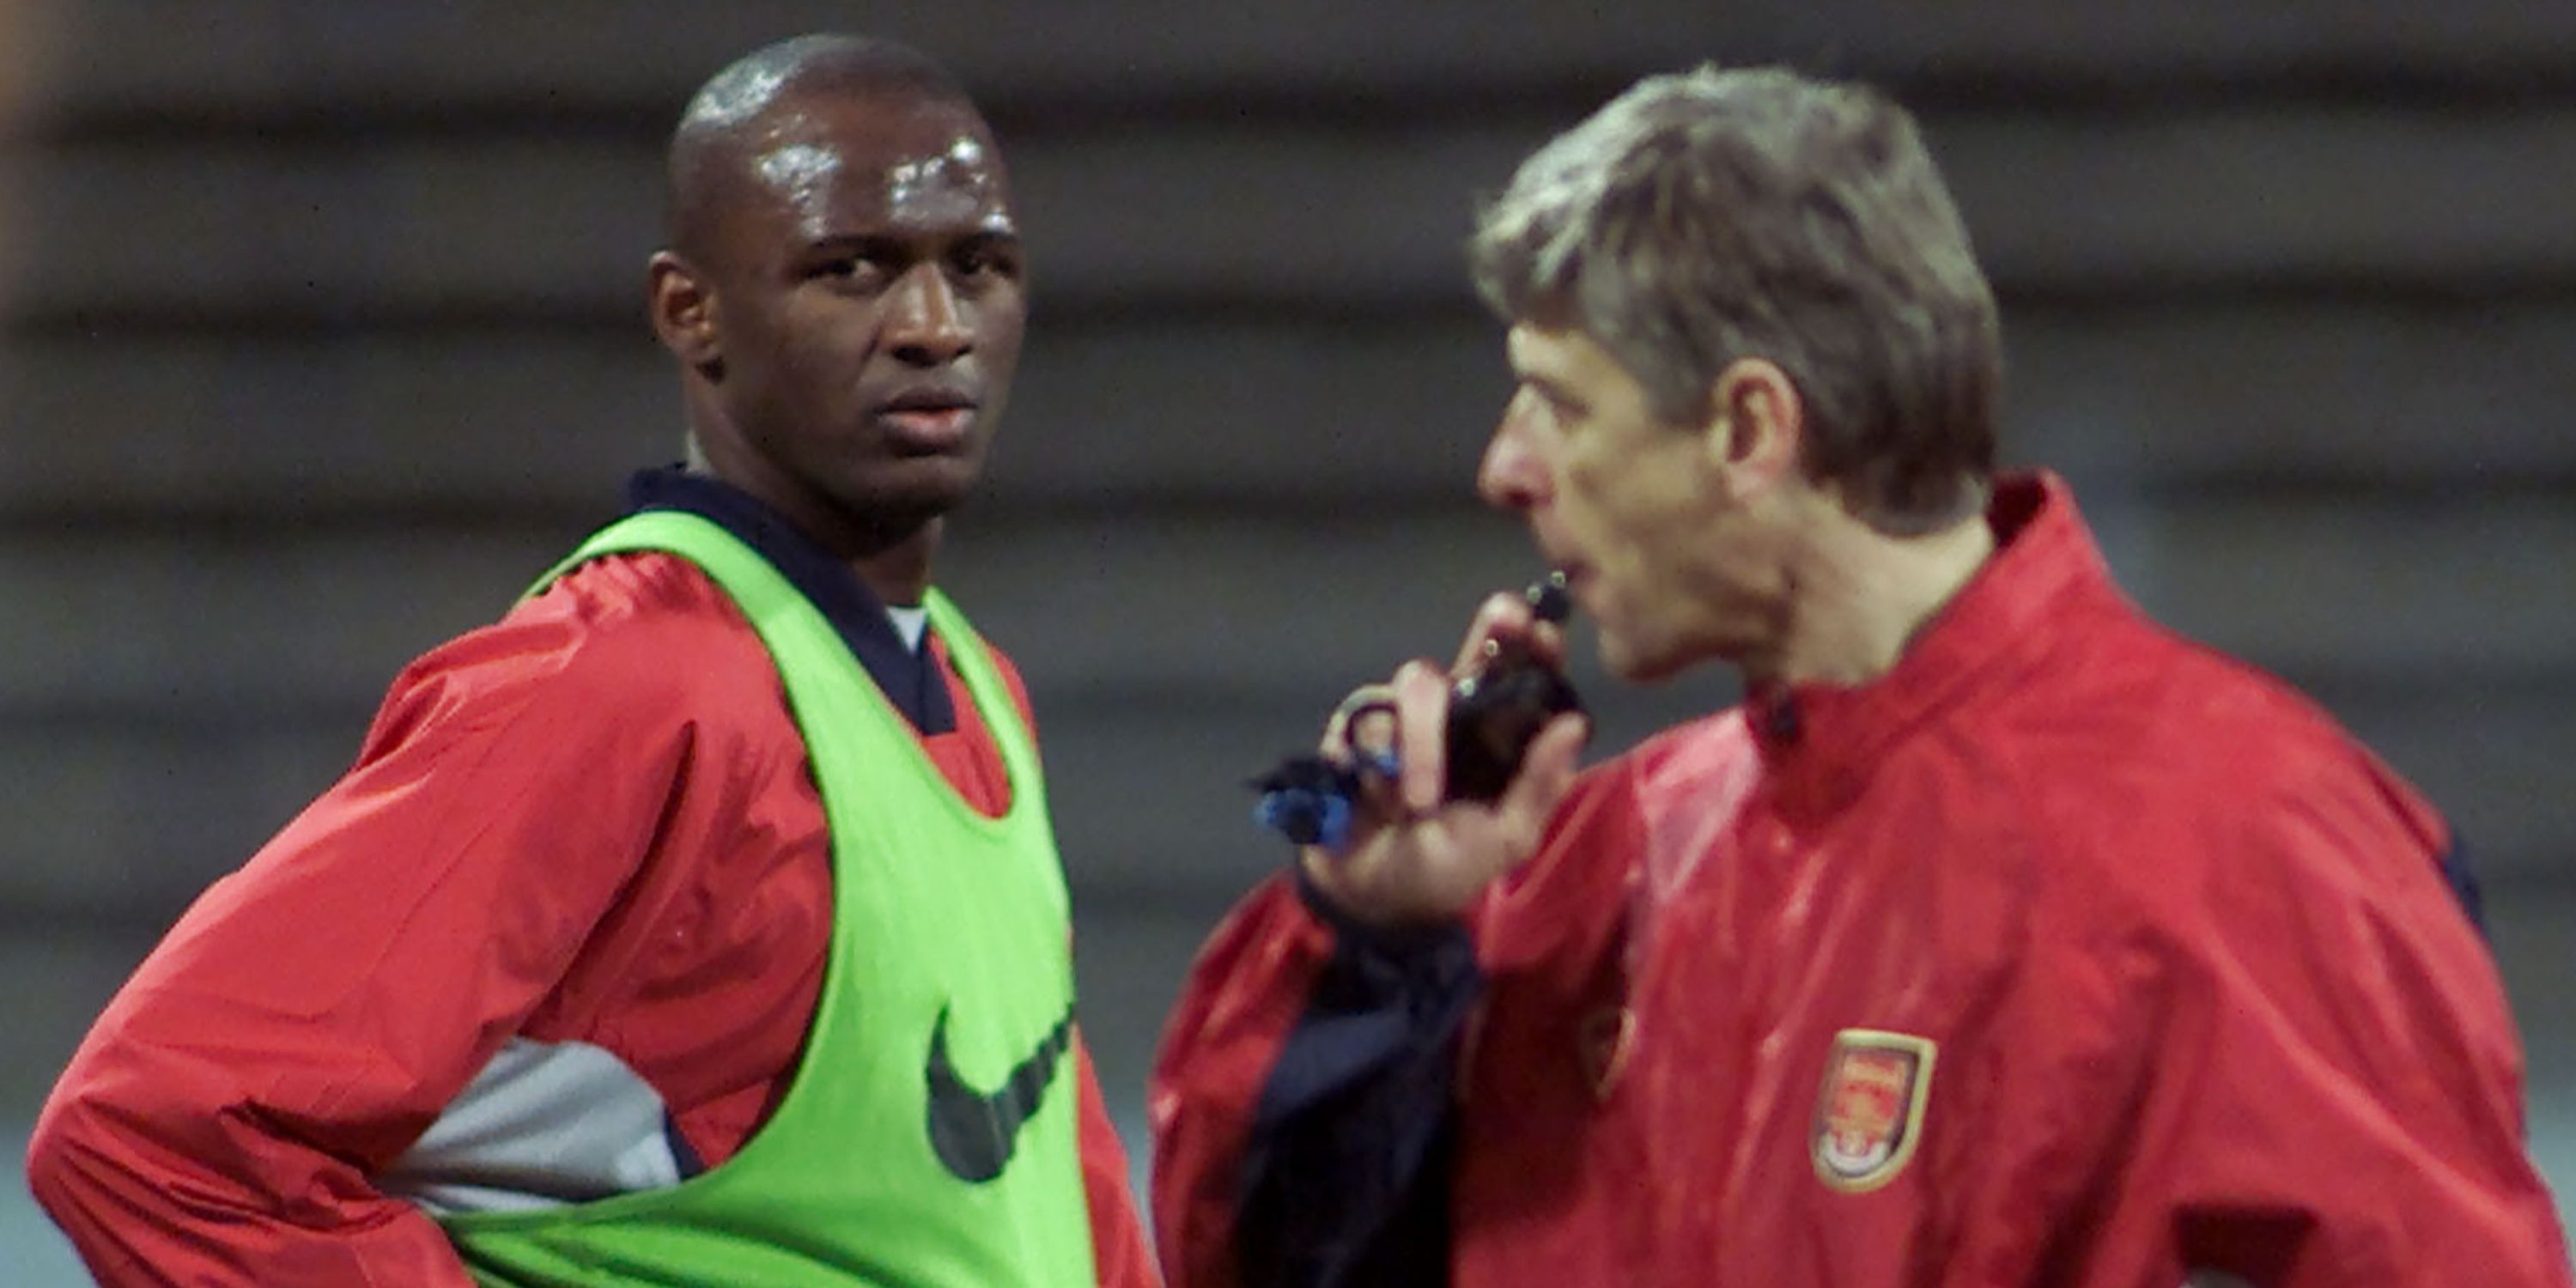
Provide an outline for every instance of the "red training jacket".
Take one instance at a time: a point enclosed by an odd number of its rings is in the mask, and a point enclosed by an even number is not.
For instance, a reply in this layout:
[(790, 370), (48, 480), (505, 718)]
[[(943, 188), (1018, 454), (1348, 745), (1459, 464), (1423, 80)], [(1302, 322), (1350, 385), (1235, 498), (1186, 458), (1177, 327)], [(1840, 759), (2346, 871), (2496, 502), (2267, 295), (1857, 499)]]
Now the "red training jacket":
[[(1582, 776), (1531, 862), (1490, 892), (1469, 918), (1487, 987), (1461, 1055), (1451, 1263), (1457, 1288), (1658, 1284), (1674, 1288), (2172, 1288), (2200, 1269), (2275, 1288), (2568, 1288), (2568, 1259), (2550, 1195), (2524, 1151), (2520, 1048), (2490, 956), (2440, 875), (2447, 829), (2429, 806), (2315, 708), (2277, 682), (2156, 628), (2119, 595), (2060, 483), (2008, 479), (1991, 514), (2002, 548), (1884, 678), (1859, 688), (1799, 687), (1672, 730)], [(1156, 1217), (1167, 1276), (1181, 1288), (1237, 1285), (1232, 1225), (1253, 1109), (1333, 938), (1282, 881), (1238, 909), (1202, 952), (1169, 1027), (1153, 1085)]]
[[(199, 898), (102, 1014), (44, 1107), (29, 1154), (32, 1188), (106, 1288), (167, 1283), (458, 1286), (469, 1282), (432, 1219), (375, 1184), (506, 1042), (586, 1043), (606, 1051), (658, 1095), (689, 1147), (710, 1167), (733, 1156), (785, 1090), (816, 1001), (831, 924), (830, 839), (773, 663), (729, 599), (686, 560), (642, 553), (590, 562), (505, 618), (426, 655), (393, 684), (354, 768), (247, 864)], [(1101, 1283), (1140, 1288), (1155, 1282), (1121, 1151), (1086, 1054), (1077, 1044), (1081, 1150)], [(959, 727), (924, 744), (962, 796), (990, 815), (1009, 804), (998, 752), (942, 652)], [(996, 654), (1024, 716), (1028, 701), (1016, 671)]]

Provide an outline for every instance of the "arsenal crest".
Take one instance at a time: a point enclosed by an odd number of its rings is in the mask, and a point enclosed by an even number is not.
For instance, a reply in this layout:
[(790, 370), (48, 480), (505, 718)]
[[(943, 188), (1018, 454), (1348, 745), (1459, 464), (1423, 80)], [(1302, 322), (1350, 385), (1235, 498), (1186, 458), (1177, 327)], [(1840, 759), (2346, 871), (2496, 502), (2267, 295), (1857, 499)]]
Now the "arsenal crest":
[(1864, 1192), (1885, 1185), (1906, 1165), (1918, 1143), (1936, 1055), (1936, 1044), (1925, 1038), (1876, 1030), (1848, 1029), (1839, 1032), (1827, 1060), (1813, 1134), (1813, 1156), (1818, 1176), (1829, 1187), (1846, 1192)]

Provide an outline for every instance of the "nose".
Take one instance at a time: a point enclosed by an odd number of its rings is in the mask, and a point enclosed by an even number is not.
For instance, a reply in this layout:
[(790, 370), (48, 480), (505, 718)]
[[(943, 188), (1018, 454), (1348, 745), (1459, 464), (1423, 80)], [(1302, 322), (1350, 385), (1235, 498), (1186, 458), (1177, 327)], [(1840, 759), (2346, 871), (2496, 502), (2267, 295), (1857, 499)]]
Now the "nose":
[(1480, 461), (1477, 477), (1477, 490), (1486, 503), (1496, 508), (1516, 513), (1528, 511), (1546, 497), (1548, 480), (1545, 464), (1534, 448), (1523, 396), (1516, 396), (1506, 408)]
[(971, 317), (939, 265), (919, 264), (902, 278), (889, 301), (883, 340), (900, 360), (916, 366), (941, 366), (972, 350), (975, 336)]

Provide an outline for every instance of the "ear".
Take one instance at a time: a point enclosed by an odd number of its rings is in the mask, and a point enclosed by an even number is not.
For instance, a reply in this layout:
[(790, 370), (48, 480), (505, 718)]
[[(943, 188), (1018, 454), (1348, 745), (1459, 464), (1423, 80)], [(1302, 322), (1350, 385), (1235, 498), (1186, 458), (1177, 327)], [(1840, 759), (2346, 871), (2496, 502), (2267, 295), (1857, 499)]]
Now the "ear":
[(1711, 388), (1711, 419), (1705, 432), (1713, 462), (1738, 495), (1752, 495), (1796, 473), (1803, 440), (1803, 398), (1785, 371), (1764, 358), (1740, 358), (1726, 366)]
[(672, 250), (657, 251), (648, 262), (648, 308), (652, 325), (661, 343), (692, 370), (707, 371), (721, 365), (722, 349), (713, 293), (698, 270)]

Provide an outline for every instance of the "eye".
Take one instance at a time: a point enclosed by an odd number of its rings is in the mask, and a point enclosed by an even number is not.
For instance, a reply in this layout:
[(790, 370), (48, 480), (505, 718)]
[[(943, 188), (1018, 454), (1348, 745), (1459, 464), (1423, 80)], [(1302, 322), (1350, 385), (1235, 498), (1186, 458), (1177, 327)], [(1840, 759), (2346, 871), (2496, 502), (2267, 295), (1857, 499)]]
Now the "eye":
[(1548, 421), (1561, 429), (1579, 424), (1588, 417), (1589, 407), (1560, 388), (1546, 382), (1534, 382), (1528, 387), (1545, 411)]
[(826, 282), (842, 288), (876, 289), (892, 278), (897, 269), (883, 252), (867, 248), (851, 248), (833, 251), (809, 261), (805, 274), (807, 278)]
[(951, 268), (959, 277), (971, 280), (998, 278), (1016, 278), (1021, 270), (1016, 248), (1006, 243), (980, 240), (962, 244), (950, 256)]

